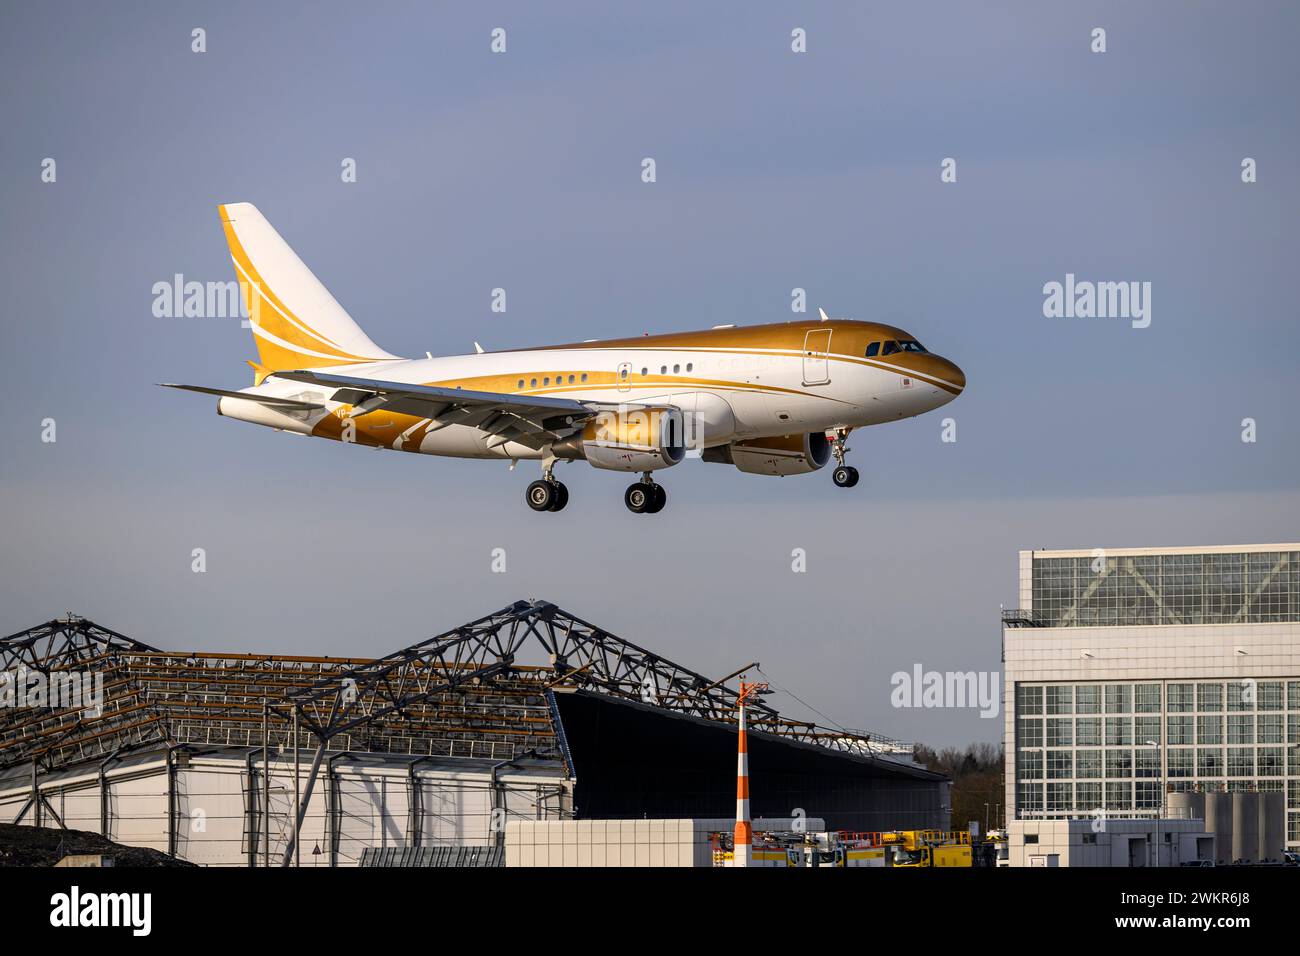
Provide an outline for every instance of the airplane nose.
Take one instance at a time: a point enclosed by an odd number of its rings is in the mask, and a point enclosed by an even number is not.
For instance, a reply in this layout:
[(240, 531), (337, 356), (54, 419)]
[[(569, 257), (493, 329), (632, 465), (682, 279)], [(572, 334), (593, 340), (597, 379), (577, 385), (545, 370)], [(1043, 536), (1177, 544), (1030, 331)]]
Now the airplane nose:
[(941, 377), (956, 389), (957, 394), (964, 390), (966, 383), (966, 378), (964, 373), (961, 368), (954, 363), (946, 359), (941, 359)]

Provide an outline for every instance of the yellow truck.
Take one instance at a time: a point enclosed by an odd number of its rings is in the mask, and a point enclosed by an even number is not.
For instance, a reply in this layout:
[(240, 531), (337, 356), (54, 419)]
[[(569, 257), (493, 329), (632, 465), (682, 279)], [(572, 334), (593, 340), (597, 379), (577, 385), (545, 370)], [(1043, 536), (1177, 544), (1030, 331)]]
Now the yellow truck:
[(887, 865), (894, 867), (972, 867), (972, 851), (969, 832), (964, 831), (906, 830), (880, 833), (880, 841), (886, 852)]

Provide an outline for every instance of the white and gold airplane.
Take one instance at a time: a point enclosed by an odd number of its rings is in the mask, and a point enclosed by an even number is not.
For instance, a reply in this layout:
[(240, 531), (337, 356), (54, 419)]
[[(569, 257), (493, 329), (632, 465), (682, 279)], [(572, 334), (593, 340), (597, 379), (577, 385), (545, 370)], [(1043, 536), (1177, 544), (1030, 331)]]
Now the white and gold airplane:
[(929, 352), (908, 332), (884, 324), (832, 319), (737, 327), (501, 351), (442, 357), (400, 359), (375, 345), (253, 205), (241, 202), (218, 207), (259, 354), (252, 387), (236, 390), (180, 385), (170, 386), (219, 396), (217, 414), (290, 432), (379, 448), (464, 458), (541, 461), (542, 478), (529, 485), (525, 500), (536, 511), (560, 511), (568, 501), (567, 488), (553, 476), (556, 462), (586, 460), (592, 467), (641, 475), (626, 491), (625, 504), (634, 513), (657, 513), (667, 498), (653, 473), (680, 464), (693, 449), (704, 461), (729, 464), (749, 474), (783, 476), (817, 471), (835, 457), (834, 484), (850, 488), (858, 482), (858, 471), (845, 463), (846, 439), (852, 429), (918, 415), (948, 403), (965, 388), (965, 374), (953, 363)]

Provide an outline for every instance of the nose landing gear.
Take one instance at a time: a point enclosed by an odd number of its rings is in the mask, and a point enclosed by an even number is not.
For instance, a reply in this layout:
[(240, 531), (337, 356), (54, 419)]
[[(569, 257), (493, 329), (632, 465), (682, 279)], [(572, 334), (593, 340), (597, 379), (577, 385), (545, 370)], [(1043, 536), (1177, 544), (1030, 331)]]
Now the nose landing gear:
[(662, 510), (666, 503), (666, 492), (664, 488), (653, 481), (650, 472), (645, 472), (641, 481), (629, 486), (625, 493), (625, 503), (629, 510), (637, 514), (647, 513), (652, 514), (657, 513)]
[(849, 450), (845, 443), (851, 428), (839, 428), (834, 430), (834, 436), (831, 441), (831, 449), (838, 466), (832, 471), (832, 480), (837, 487), (850, 488), (856, 485), (859, 480), (859, 474), (857, 469), (845, 463), (845, 454)]

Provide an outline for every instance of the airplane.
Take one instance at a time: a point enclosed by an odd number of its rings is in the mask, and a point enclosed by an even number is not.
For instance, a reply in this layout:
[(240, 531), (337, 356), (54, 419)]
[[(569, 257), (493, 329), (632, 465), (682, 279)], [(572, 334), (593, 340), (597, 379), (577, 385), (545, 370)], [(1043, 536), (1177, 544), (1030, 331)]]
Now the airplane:
[(526, 502), (536, 512), (559, 512), (568, 502), (568, 488), (554, 476), (556, 463), (583, 461), (596, 468), (641, 475), (624, 493), (625, 505), (634, 513), (659, 513), (668, 497), (655, 475), (690, 456), (758, 475), (783, 476), (817, 472), (834, 457), (833, 484), (847, 488), (858, 484), (859, 472), (845, 461), (847, 436), (857, 428), (913, 417), (949, 403), (966, 387), (965, 375), (955, 363), (930, 352), (909, 332), (886, 324), (828, 318), (748, 326), (720, 325), (704, 330), (498, 351), (475, 346), (474, 354), (408, 359), (388, 353), (374, 344), (252, 203), (218, 206), (258, 354), (252, 387), (229, 389), (167, 383), (163, 386), (218, 396), (218, 415), (289, 432), (377, 448), (440, 456), (503, 461), (538, 460), (542, 476), (527, 487)]

